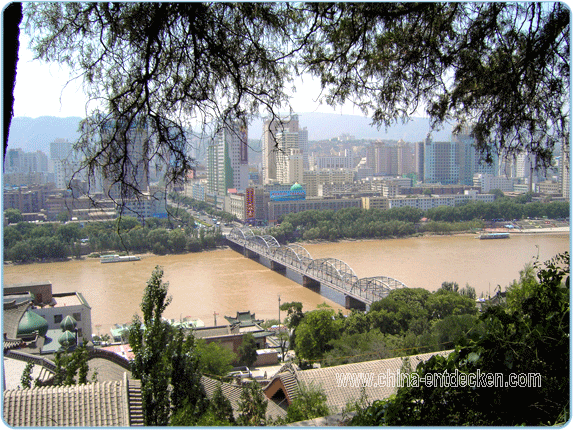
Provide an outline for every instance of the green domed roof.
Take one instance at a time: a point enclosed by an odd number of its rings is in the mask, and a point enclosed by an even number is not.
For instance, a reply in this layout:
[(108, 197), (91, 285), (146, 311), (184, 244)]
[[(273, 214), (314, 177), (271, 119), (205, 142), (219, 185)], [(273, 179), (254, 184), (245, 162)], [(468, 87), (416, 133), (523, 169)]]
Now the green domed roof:
[(76, 329), (77, 322), (72, 316), (68, 315), (62, 320), (60, 324), (60, 327), (64, 332), (65, 330), (72, 331)]
[(63, 332), (63, 333), (58, 339), (59, 344), (63, 347), (67, 348), (76, 345), (76, 338), (75, 334), (68, 330), (67, 330)]
[(45, 336), (48, 329), (48, 322), (43, 318), (29, 309), (22, 317), (19, 323), (17, 333), (17, 337), (21, 337), (33, 334), (37, 330), (40, 336)]
[(292, 191), (298, 191), (303, 190), (303, 188), (299, 183), (295, 183), (290, 189)]

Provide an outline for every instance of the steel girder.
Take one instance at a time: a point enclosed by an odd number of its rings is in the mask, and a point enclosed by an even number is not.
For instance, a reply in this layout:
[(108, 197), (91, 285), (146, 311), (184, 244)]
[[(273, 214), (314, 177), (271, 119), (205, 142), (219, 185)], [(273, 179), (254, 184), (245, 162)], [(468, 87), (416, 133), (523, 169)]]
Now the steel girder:
[(377, 301), (387, 296), (392, 289), (403, 288), (408, 288), (405, 284), (393, 278), (385, 276), (378, 276), (374, 277), (371, 277), (359, 279), (351, 288), (351, 292), (372, 301)]

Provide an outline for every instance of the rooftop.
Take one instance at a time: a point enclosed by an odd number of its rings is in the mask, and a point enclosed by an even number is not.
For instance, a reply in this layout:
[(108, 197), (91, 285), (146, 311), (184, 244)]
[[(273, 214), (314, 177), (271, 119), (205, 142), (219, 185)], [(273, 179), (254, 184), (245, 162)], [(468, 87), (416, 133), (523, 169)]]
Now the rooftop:
[(125, 376), (121, 380), (79, 385), (43, 387), (28, 389), (4, 390), (4, 419), (8, 425), (15, 427), (41, 427), (52, 426), (63, 427), (67, 426), (80, 427), (102, 426), (109, 427), (142, 426), (142, 397), (140, 389), (140, 381), (130, 380)]

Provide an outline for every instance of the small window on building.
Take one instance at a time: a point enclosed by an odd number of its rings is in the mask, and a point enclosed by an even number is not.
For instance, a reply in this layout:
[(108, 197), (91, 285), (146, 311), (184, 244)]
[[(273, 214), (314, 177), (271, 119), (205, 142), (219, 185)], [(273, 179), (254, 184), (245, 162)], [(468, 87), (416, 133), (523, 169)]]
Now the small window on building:
[(82, 317), (80, 312), (76, 313), (73, 313), (73, 318), (78, 322), (82, 320)]
[(63, 316), (59, 314), (60, 315), (54, 315), (54, 323), (57, 324), (61, 323), (62, 322)]

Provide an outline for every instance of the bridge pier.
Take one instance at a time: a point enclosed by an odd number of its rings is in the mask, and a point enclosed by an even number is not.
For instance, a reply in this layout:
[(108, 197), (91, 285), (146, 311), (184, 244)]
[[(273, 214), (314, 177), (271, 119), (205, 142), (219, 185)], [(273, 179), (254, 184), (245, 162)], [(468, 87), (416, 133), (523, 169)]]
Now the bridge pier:
[(261, 257), (260, 254), (249, 249), (245, 248), (244, 249), (243, 253), (245, 257), (256, 260), (258, 261), (260, 258)]
[(282, 274), (282, 275), (286, 275), (287, 267), (273, 260), (270, 261), (270, 266), (271, 270), (275, 271)]
[(304, 282), (302, 273), (300, 273), (290, 268), (286, 268), (285, 276), (294, 282), (303, 285)]
[(314, 292), (319, 293), (321, 288), (321, 284), (320, 282), (305, 275), (303, 275), (302, 285), (305, 287), (312, 289)]
[(348, 309), (355, 309), (360, 311), (364, 311), (364, 312), (369, 310), (369, 305), (365, 303), (360, 301), (357, 299), (347, 295), (345, 295), (345, 302), (344, 306)]

